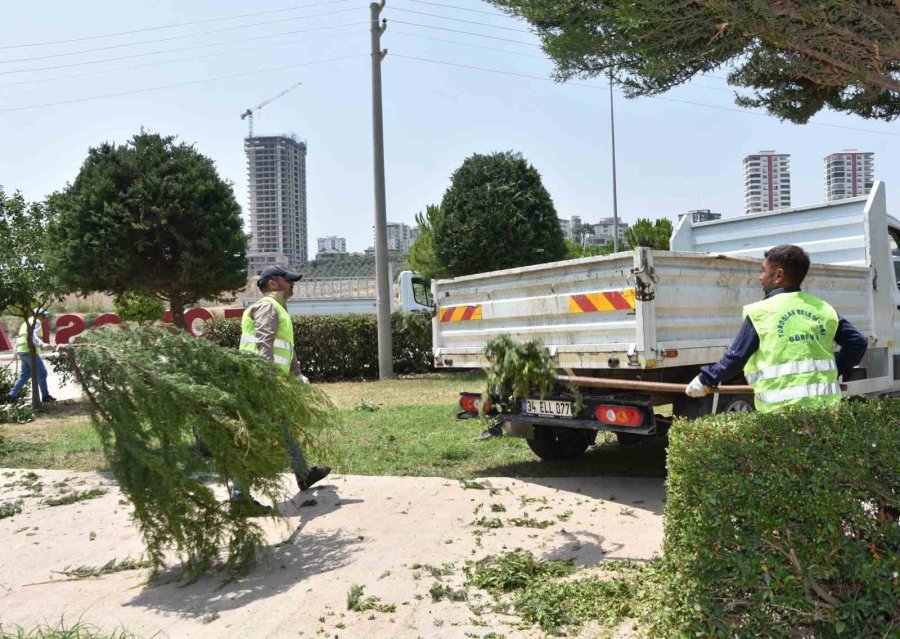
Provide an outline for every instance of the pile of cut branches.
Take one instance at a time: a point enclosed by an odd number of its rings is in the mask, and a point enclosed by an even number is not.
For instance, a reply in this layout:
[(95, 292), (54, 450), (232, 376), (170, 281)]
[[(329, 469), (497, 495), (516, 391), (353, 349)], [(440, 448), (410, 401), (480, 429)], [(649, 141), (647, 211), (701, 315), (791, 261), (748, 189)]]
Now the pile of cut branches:
[[(485, 346), (485, 355), (492, 365), (487, 371), (487, 385), (483, 397), (483, 402), (488, 401), (507, 412), (523, 399), (537, 394), (542, 398), (551, 393), (557, 384), (556, 372), (547, 349), (541, 342), (534, 340), (516, 344), (509, 335), (504, 334), (493, 339)], [(576, 410), (580, 410), (583, 399), (577, 388), (569, 386), (576, 402)]]
[[(157, 571), (163, 564), (165, 551), (173, 548), (184, 563), (186, 575), (191, 579), (211, 570), (219, 557), (219, 549), (227, 545), (226, 569), (235, 576), (244, 574), (253, 566), (264, 539), (259, 525), (235, 513), (213, 493), (213, 483), (221, 478), (229, 489), (236, 483), (250, 488), (253, 494), (274, 502), (283, 496), (281, 474), (288, 469), (289, 459), (284, 442), (284, 423), (307, 454), (325, 453), (336, 426), (336, 410), (321, 390), (299, 383), (262, 358), (218, 346), (169, 327), (140, 327), (127, 324), (88, 332), (70, 350), (70, 364), (90, 403), (93, 424), (100, 436), (111, 469), (134, 508), (134, 518), (144, 538), (150, 560)], [(194, 451), (198, 437), (212, 456), (204, 461)]]

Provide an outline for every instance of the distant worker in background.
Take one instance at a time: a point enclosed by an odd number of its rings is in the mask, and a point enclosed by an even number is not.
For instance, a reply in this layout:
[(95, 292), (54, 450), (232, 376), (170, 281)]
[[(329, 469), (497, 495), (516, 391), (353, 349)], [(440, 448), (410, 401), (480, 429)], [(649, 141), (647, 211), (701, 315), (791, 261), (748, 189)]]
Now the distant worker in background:
[[(843, 318), (826, 302), (799, 289), (810, 268), (810, 258), (802, 248), (792, 245), (779, 245), (766, 252), (759, 279), (765, 294), (764, 300), (743, 307), (744, 322), (738, 335), (725, 355), (718, 363), (702, 367), (699, 375), (692, 380), (685, 391), (688, 396), (698, 398), (714, 392), (717, 385), (742, 372), (753, 389), (756, 409), (761, 412), (771, 412), (790, 405), (817, 406), (838, 404), (841, 398), (839, 377), (844, 376), (862, 360), (867, 348), (867, 340), (850, 322)], [(833, 348), (835, 342), (842, 348), (835, 356)]]
[[(57, 350), (41, 340), (42, 326), (42, 320), (47, 319), (47, 312), (42, 309), (34, 309), (33, 313), (34, 321), (34, 326), (32, 334), (32, 339), (35, 349), (35, 356), (38, 373), (38, 383), (43, 402), (56, 402), (55, 398), (50, 395), (47, 382), (48, 375), (47, 370), (41, 355), (42, 349), (48, 348), (52, 350)], [(15, 401), (18, 397), (23, 387), (32, 378), (32, 365), (27, 342), (27, 322), (23, 321), (20, 327), (16, 344), (16, 353), (22, 364), (20, 376), (8, 394), (8, 400)]]
[[(255, 353), (273, 362), (284, 373), (293, 375), (300, 383), (309, 384), (308, 380), (301, 372), (294, 346), (293, 324), (286, 308), (286, 303), (293, 293), (294, 282), (302, 278), (301, 274), (289, 271), (277, 265), (268, 265), (261, 273), (257, 283), (264, 296), (246, 309), (242, 317), (241, 351)], [(330, 467), (309, 467), (301, 450), (291, 434), (289, 424), (284, 424), (285, 442), (299, 489), (306, 490), (329, 474)], [(235, 487), (231, 501), (242, 504), (252, 514), (266, 514), (270, 510), (247, 497), (245, 487)]]

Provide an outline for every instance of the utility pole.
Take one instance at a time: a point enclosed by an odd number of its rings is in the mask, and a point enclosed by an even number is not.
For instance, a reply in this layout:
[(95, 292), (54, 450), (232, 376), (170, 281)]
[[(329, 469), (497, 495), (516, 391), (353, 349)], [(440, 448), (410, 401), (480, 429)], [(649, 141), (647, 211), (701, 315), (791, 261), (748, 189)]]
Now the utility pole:
[(381, 36), (387, 27), (386, 20), (379, 24), (380, 13), (384, 8), (386, 0), (370, 3), (371, 25), (372, 90), (374, 174), (375, 210), (376, 293), (377, 297), (377, 330), (379, 373), (379, 378), (383, 380), (394, 378), (392, 355), (391, 316), (392, 294), (392, 284), (388, 266), (386, 207), (383, 130), (381, 63), (388, 50), (381, 50)]
[(618, 252), (619, 248), (619, 230), (617, 204), (616, 156), (615, 147), (614, 113), (613, 92), (613, 74), (611, 68), (609, 73), (610, 93), (610, 110), (611, 132), (612, 168), (613, 202), (613, 218), (614, 226), (613, 230), (614, 234), (613, 242), (614, 246), (614, 252)]

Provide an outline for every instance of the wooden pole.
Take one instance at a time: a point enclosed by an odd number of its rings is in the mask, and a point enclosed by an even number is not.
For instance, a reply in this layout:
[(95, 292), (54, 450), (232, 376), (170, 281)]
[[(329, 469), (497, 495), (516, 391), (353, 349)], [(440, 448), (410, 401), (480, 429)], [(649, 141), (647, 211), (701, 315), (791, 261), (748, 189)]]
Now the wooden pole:
[[(674, 383), (652, 382), (645, 381), (560, 375), (556, 379), (563, 383), (567, 383), (577, 387), (604, 388), (664, 393), (684, 393), (687, 385)], [(721, 394), (753, 394), (752, 386), (746, 385), (733, 385), (731, 386), (719, 386), (712, 391)]]

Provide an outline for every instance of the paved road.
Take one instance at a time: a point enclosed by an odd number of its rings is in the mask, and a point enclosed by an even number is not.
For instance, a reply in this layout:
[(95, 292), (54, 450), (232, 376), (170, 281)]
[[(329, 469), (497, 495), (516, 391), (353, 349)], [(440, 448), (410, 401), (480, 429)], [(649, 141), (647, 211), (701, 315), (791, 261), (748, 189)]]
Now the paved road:
[[(52, 396), (59, 400), (80, 398), (82, 394), (79, 386), (74, 381), (62, 386), (59, 377), (54, 372), (48, 361), (48, 388)], [(18, 372), (21, 366), (21, 362), (14, 362), (13, 357), (11, 352), (0, 353), (0, 366), (6, 367), (13, 372)], [(47, 358), (53, 358), (55, 355), (50, 354)]]

